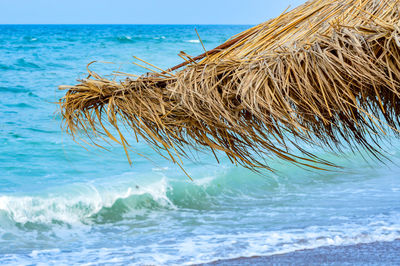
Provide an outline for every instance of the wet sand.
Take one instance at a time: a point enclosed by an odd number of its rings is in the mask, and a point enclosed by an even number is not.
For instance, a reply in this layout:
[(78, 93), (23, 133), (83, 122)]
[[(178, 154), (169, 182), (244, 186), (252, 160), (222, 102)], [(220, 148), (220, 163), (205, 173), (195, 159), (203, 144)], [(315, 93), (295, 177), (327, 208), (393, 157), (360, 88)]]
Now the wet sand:
[(226, 260), (221, 260), (210, 263), (202, 264), (207, 266), (216, 265), (220, 266), (225, 265), (400, 265), (400, 239), (392, 242), (378, 242), (366, 244), (361, 244), (346, 246), (330, 246), (307, 250), (302, 250), (285, 254), (261, 257), (241, 258)]

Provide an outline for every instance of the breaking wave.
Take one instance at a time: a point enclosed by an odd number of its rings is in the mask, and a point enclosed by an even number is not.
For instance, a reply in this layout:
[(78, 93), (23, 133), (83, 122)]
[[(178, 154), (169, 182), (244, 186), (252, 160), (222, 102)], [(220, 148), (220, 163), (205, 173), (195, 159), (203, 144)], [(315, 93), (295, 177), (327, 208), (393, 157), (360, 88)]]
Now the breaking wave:
[(43, 225), (60, 224), (76, 225), (80, 224), (111, 222), (117, 219), (123, 219), (123, 214), (136, 209), (140, 209), (175, 208), (174, 204), (167, 198), (167, 185), (164, 179), (157, 183), (151, 184), (151, 187), (141, 187), (134, 185), (124, 188), (110, 190), (108, 191), (89, 184), (84, 185), (80, 185), (70, 189), (68, 194), (60, 195), (56, 196), (52, 195), (44, 196), (0, 196), (0, 217), (6, 218), (14, 223), (22, 225), (28, 223), (45, 224)]

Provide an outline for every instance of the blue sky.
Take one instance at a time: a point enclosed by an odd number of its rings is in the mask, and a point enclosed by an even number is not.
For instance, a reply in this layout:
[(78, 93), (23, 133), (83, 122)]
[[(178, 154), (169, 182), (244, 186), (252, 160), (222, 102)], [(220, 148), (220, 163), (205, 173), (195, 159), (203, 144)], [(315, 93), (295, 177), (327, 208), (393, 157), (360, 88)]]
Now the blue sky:
[(159, 0), (145, 0), (141, 1), (131, 0), (0, 0), (0, 24), (257, 24), (278, 15), (290, 5), (294, 7), (306, 1), (304, 0), (204, 0), (197, 1), (187, 0), (171, 0), (167, 1)]

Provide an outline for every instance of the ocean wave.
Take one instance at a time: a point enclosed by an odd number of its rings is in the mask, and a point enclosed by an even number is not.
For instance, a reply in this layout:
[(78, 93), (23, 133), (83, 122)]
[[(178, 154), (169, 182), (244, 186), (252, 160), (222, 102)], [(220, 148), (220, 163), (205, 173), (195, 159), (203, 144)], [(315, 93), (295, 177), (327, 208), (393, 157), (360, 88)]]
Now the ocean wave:
[(16, 66), (24, 68), (30, 68), (39, 69), (40, 67), (40, 66), (23, 58), (21, 58), (17, 60), (15, 64)]
[(134, 42), (134, 39), (136, 39), (130, 36), (120, 36), (116, 38), (117, 41), (121, 43), (129, 43)]
[(111, 40), (120, 43), (133, 43), (139, 40), (148, 40), (151, 38), (141, 36), (137, 36), (121, 35), (123, 36), (112, 37)]
[(11, 70), (16, 69), (14, 67), (10, 65), (0, 64), (0, 70)]
[(27, 36), (23, 37), (24, 40), (30, 42), (34, 42), (38, 40), (38, 38), (31, 36)]
[(152, 39), (157, 40), (163, 40), (167, 38), (164, 36), (160, 36), (162, 37), (155, 37)]
[(51, 248), (35, 249), (26, 254), (16, 253), (0, 257), (0, 263), (10, 263), (17, 264), (46, 262), (51, 258), (53, 262), (60, 264), (82, 263), (82, 261), (99, 264), (114, 263), (133, 263), (143, 265), (188, 265), (206, 263), (218, 260), (234, 259), (240, 257), (268, 256), (289, 253), (306, 249), (312, 249), (329, 246), (341, 246), (394, 241), (400, 239), (400, 213), (392, 213), (391, 215), (370, 217), (370, 222), (363, 224), (351, 223), (332, 226), (314, 226), (305, 228), (274, 231), (246, 232), (231, 234), (199, 234), (174, 238), (171, 234), (171, 242), (157, 242), (145, 248), (141, 245), (120, 245), (97, 248), (87, 247), (83, 249), (67, 250), (60, 248)]
[[(125, 213), (133, 210), (144, 209), (176, 208), (166, 195), (167, 189), (167, 185), (164, 179), (145, 187), (140, 187), (136, 185), (131, 186), (124, 189), (118, 189), (105, 191), (89, 184), (72, 189), (69, 194), (61, 196), (0, 196), (0, 217), (5, 218), (15, 224), (22, 225), (29, 223), (42, 224), (47, 225), (58, 224), (77, 225), (95, 223), (104, 223), (113, 222), (122, 219)], [(0, 224), (5, 224), (9, 222), (0, 219)]]
[(7, 104), (4, 106), (20, 109), (34, 109), (36, 108), (32, 105), (27, 103), (21, 102), (23, 103)]
[(125, 35), (121, 36), (117, 36), (110, 39), (119, 43), (132, 43), (136, 41), (159, 41), (164, 40), (167, 38), (164, 36), (140, 36), (142, 35), (134, 36)]
[(200, 40), (196, 39), (192, 40), (188, 40), (185, 42), (192, 43), (200, 43)]
[[(219, 183), (225, 183), (224, 178), (217, 180), (213, 175), (198, 179), (193, 182), (185, 179), (177, 180), (169, 180), (164, 178), (145, 184), (125, 182), (115, 187), (108, 183), (96, 186), (92, 184), (83, 184), (67, 188), (59, 195), (52, 193), (48, 196), (0, 196), (0, 213), (13, 223), (23, 225), (27, 223), (46, 224), (46, 225), (59, 224), (76, 225), (94, 223), (113, 223), (124, 219), (124, 215), (139, 210), (148, 210), (152, 211), (163, 210), (186, 209), (204, 210), (212, 207), (215, 200), (224, 193), (233, 193), (234, 188), (229, 185), (223, 186)], [(166, 169), (161, 167), (160, 170), (154, 169), (155, 174)], [(128, 177), (124, 174), (118, 177), (123, 179)], [(0, 225), (5, 222), (0, 220)]]
[(20, 86), (10, 86), (8, 87), (0, 87), (0, 92), (4, 92), (17, 93), (30, 93), (30, 90), (24, 87)]
[[(279, 197), (283, 195), (300, 196), (308, 190), (348, 182), (352, 182), (360, 176), (334, 177), (327, 175), (322, 178), (317, 174), (314, 178), (311, 173), (305, 170), (306, 174), (302, 175), (297, 168), (297, 178), (292, 178), (275, 176), (271, 173), (267, 176), (260, 175), (241, 168), (219, 166), (214, 169), (210, 165), (208, 173), (196, 176), (192, 182), (184, 176), (166, 178), (173, 175), (174, 169), (166, 167), (154, 168), (148, 175), (129, 173), (109, 177), (105, 180), (97, 179), (97, 183), (85, 183), (72, 185), (61, 189), (60, 193), (52, 192), (45, 195), (29, 196), (4, 195), (0, 197), (0, 212), (15, 224), (33, 223), (50, 225), (56, 223), (66, 224), (111, 223), (123, 220), (126, 215), (137, 210), (147, 210), (151, 211), (185, 209), (200, 211), (217, 210), (224, 206), (228, 200), (241, 201), (245, 200), (256, 201), (263, 199), (265, 204), (275, 196)], [(202, 171), (193, 166), (190, 171), (202, 174)], [(366, 193), (363, 189), (358, 194)], [(107, 179), (114, 180), (111, 184)], [(274, 204), (273, 199), (269, 203)]]
[[(195, 179), (192, 183), (188, 178), (167, 179), (162, 172), (172, 170), (164, 167), (153, 169), (152, 182), (147, 182), (148, 177), (141, 177), (135, 182), (129, 181), (133, 177), (131, 173), (127, 173), (110, 178), (114, 180), (120, 180), (120, 183), (114, 184), (107, 182), (95, 185), (96, 184), (85, 183), (65, 188), (59, 194), (52, 192), (45, 196), (24, 196), (6, 195), (0, 196), (0, 213), (14, 224), (23, 225), (27, 223), (46, 224), (44, 225), (61, 224), (73, 225), (95, 223), (111, 223), (123, 220), (125, 215), (140, 210), (148, 210), (152, 211), (182, 209), (205, 210), (216, 207), (219, 201), (223, 201), (226, 196), (236, 195), (240, 197), (239, 191), (244, 188), (242, 184), (244, 180), (239, 176), (229, 176), (230, 172), (224, 170)], [(264, 178), (254, 174), (247, 177), (247, 183), (258, 182)], [(0, 220), (0, 225), (5, 222)]]

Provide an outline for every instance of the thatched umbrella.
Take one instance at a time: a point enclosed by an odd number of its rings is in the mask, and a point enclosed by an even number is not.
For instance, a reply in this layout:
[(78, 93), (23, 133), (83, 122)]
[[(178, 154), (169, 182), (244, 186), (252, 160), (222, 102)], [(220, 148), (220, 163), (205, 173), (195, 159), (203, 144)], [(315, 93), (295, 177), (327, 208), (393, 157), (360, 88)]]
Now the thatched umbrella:
[[(68, 132), (74, 135), (78, 132), (93, 136), (106, 136), (127, 148), (127, 142), (120, 130), (122, 124), (129, 127), (135, 135), (139, 135), (158, 151), (168, 153), (171, 159), (181, 165), (177, 158), (185, 154), (187, 148), (207, 148), (224, 152), (234, 162), (254, 170), (268, 167), (266, 158), (280, 158), (295, 164), (322, 167), (330, 164), (308, 152), (297, 144), (299, 139), (305, 143), (329, 148), (337, 152), (343, 144), (352, 148), (363, 147), (378, 157), (380, 150), (375, 141), (389, 132), (398, 133), (400, 106), (400, 0), (313, 0), (235, 36), (219, 47), (193, 58), (181, 53), (186, 62), (165, 71), (148, 63), (148, 69), (154, 69), (151, 74), (119, 82), (106, 79), (90, 71), (88, 79), (80, 80), (80, 84), (67, 87), (68, 91), (61, 100), (62, 114)], [(109, 131), (110, 125), (118, 132), (114, 137)], [(296, 149), (301, 151), (302, 156), (296, 156)]]

